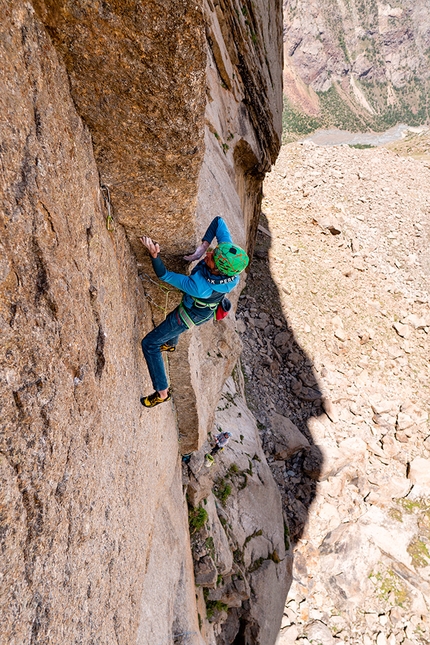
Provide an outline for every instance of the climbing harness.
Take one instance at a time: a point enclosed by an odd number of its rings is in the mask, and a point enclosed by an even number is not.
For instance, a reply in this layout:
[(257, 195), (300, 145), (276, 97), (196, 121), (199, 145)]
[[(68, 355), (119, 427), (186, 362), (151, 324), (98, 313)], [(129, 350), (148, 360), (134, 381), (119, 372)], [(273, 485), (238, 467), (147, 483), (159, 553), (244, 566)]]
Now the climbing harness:
[(179, 306), (179, 315), (182, 320), (187, 327), (189, 329), (195, 326), (199, 326), (209, 320), (213, 315), (215, 318), (218, 307), (220, 303), (218, 302), (211, 303), (203, 302), (191, 296), (193, 301), (193, 305), (198, 309), (209, 309), (210, 311), (209, 315), (205, 318), (197, 323), (194, 322), (181, 302)]
[[(182, 303), (180, 303), (178, 310), (180, 318), (186, 326), (189, 329), (195, 326), (196, 326), (196, 324), (191, 318), (188, 314)], [(209, 317), (203, 321), (201, 322), (204, 322), (209, 319), (212, 315), (212, 312)]]
[(195, 306), (202, 309), (209, 308), (212, 312), (215, 311), (219, 303), (219, 302), (208, 303), (208, 302), (201, 301), (192, 296), (191, 296), (193, 300)]
[(197, 323), (192, 320), (182, 303), (179, 306), (179, 314), (182, 320), (189, 330), (192, 326), (198, 326), (208, 321), (213, 316), (215, 321), (221, 320), (227, 316), (231, 308), (231, 302), (224, 295), (221, 300), (216, 302), (207, 302), (201, 301), (196, 298), (191, 296), (194, 306), (198, 309), (209, 309), (211, 314)]
[(112, 213), (112, 207), (109, 187), (103, 184), (100, 185), (103, 196), (107, 209), (108, 213), (106, 217), (106, 227), (109, 232), (112, 232), (114, 229), (114, 221)]

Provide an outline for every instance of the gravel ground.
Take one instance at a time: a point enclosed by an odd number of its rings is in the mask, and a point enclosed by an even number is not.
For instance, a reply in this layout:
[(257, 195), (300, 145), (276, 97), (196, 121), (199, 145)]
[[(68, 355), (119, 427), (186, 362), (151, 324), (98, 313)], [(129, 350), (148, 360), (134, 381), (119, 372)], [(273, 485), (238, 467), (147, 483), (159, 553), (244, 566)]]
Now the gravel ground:
[[(257, 418), (264, 450), (283, 496), (284, 511), (295, 553), (295, 570), (278, 644), (313, 642), (391, 645), (429, 642), (430, 564), (430, 505), (427, 497), (430, 484), (429, 378), (430, 171), (423, 161), (401, 157), (383, 148), (359, 150), (346, 146), (320, 147), (307, 143), (285, 145), (266, 184), (255, 258), (238, 310), (238, 327), (244, 343), (242, 362), (249, 405)], [(288, 417), (303, 440), (297, 447), (283, 453), (278, 426), (281, 417)]]

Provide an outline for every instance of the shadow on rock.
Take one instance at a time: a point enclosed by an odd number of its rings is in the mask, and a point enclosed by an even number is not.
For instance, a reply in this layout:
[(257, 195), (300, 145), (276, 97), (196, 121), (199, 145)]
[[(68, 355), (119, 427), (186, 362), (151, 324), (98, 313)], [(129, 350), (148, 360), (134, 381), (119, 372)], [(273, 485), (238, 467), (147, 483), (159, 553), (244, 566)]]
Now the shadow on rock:
[(278, 288), (271, 275), (269, 263), (269, 253), (271, 237), (266, 218), (262, 214), (254, 257), (248, 277), (247, 286), (240, 298), (237, 312), (238, 326), (244, 346), (242, 361), (247, 401), (256, 418), (265, 455), (282, 495), (284, 515), (288, 524), (292, 546), (302, 537), (306, 525), (309, 508), (315, 498), (317, 482), (323, 467), (323, 456), (313, 437), (312, 426), (319, 423), (316, 419), (324, 414), (324, 407), (330, 415), (329, 402), (323, 400), (323, 395), (314, 372), (312, 361), (297, 341), (283, 310)]
[(219, 645), (267, 645), (275, 643), (280, 629), (287, 595), (292, 578), (292, 548), (304, 533), (311, 504), (316, 494), (317, 481), (324, 475), (322, 453), (313, 438), (314, 431), (324, 433), (323, 422), (317, 419), (323, 412), (323, 400), (311, 361), (299, 344), (283, 313), (280, 294), (270, 271), (268, 260), (271, 235), (264, 220), (257, 238), (257, 247), (245, 291), (241, 294), (237, 311), (237, 329), (243, 340), (242, 369), (236, 369), (226, 382), (215, 415), (214, 432), (229, 432), (231, 440), (211, 463), (205, 457), (215, 442), (211, 432), (202, 449), (190, 455), (184, 465), (183, 482), (186, 487), (198, 611), (205, 642), (215, 642)]

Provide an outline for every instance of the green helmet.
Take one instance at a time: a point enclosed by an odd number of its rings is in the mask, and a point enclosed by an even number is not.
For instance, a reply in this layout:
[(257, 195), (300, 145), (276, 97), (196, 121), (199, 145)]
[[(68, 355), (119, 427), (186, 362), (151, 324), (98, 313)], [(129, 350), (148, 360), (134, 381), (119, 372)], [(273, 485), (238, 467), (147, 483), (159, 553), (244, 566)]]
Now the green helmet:
[(247, 266), (249, 262), (249, 258), (246, 252), (238, 246), (227, 242), (219, 244), (216, 248), (213, 256), (214, 262), (218, 270), (224, 275), (233, 276), (242, 272)]

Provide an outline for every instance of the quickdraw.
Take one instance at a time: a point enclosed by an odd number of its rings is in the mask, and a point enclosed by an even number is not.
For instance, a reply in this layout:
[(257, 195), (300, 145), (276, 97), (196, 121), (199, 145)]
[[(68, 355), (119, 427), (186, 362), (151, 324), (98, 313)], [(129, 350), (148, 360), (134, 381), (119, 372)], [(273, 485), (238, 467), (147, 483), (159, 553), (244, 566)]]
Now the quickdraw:
[(150, 282), (156, 286), (165, 293), (165, 307), (158, 305), (150, 295), (145, 291), (145, 295), (151, 303), (153, 305), (159, 309), (164, 312), (164, 319), (166, 319), (168, 311), (168, 301), (170, 292), (175, 291), (175, 289), (169, 289), (163, 285), (158, 283), (145, 273), (141, 272), (138, 277), (142, 280), (146, 280)]
[(109, 232), (112, 232), (114, 229), (114, 221), (112, 213), (112, 208), (110, 196), (110, 191), (108, 186), (101, 184), (100, 186), (106, 206), (108, 212), (106, 218), (106, 227)]

